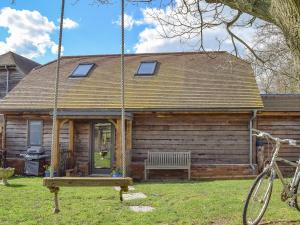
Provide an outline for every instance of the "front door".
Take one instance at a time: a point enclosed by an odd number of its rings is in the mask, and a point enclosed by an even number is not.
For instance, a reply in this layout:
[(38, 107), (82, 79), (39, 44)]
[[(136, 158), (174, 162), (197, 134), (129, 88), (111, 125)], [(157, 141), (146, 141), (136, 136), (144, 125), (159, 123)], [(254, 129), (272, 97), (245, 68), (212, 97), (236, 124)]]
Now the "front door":
[(114, 155), (114, 128), (113, 124), (107, 121), (103, 121), (105, 122), (97, 122), (93, 123), (93, 136), (91, 156), (91, 170), (92, 174), (108, 174), (111, 172)]

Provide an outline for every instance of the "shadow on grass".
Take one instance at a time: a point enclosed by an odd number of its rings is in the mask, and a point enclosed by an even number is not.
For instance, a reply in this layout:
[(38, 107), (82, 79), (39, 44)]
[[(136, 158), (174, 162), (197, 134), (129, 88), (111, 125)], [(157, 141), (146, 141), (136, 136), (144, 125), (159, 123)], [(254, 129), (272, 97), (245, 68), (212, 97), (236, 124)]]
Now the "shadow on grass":
[(149, 181), (141, 180), (134, 180), (134, 183), (137, 184), (195, 184), (203, 182), (207, 183), (208, 182), (213, 182), (217, 180), (204, 180), (206, 181), (196, 180), (191, 181), (185, 180), (175, 180), (169, 179), (171, 180), (158, 179), (154, 179), (152, 180), (147, 180)]
[(10, 184), (10, 183), (6, 185), (3, 187), (12, 188), (19, 188), (24, 187), (27, 185), (19, 184)]
[(300, 224), (300, 220), (278, 220), (276, 221), (272, 221), (262, 222), (261, 225), (296, 225)]

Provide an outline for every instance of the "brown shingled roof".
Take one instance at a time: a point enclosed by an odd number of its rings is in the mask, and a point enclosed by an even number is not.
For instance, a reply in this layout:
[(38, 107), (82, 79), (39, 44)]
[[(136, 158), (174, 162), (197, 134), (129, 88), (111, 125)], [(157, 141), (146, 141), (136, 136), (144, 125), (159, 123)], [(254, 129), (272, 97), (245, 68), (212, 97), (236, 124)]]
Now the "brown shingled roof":
[(264, 105), (264, 107), (263, 111), (272, 111), (295, 112), (300, 112), (300, 94), (261, 94)]
[(32, 69), (40, 65), (40, 64), (37, 63), (29, 59), (17, 54), (13, 52), (10, 51), (6, 53), (1, 55), (0, 56), (0, 66), (15, 66), (21, 70), (24, 74), (28, 74)]
[[(263, 106), (257, 85), (250, 64), (225, 52), (212, 52), (208, 55), (203, 53), (170, 53), (148, 54), (134, 54), (125, 56), (126, 73), (125, 77), (126, 81), (125, 94), (126, 108), (131, 110), (138, 109), (218, 109), (242, 109), (259, 108)], [(118, 109), (120, 105), (120, 55), (99, 55), (97, 56), (74, 56), (62, 57), (61, 64), (61, 76), (59, 86), (59, 97), (58, 104), (60, 109), (74, 109), (78, 110), (95, 109)], [(17, 110), (34, 110), (51, 109), (52, 105), (56, 63), (51, 62), (35, 69), (20, 82), (1, 102), (0, 111)], [(157, 73), (151, 77), (138, 77), (134, 75), (141, 60), (157, 60), (160, 64)], [(84, 62), (96, 63), (96, 67), (87, 78), (72, 78), (68, 77), (77, 64)]]

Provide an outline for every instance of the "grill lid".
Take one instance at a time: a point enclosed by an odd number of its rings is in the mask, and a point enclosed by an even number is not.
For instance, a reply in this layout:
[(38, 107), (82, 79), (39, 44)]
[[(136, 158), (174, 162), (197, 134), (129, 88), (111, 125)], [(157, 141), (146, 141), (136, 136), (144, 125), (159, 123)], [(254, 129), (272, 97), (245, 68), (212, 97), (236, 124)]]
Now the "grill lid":
[(27, 154), (43, 154), (45, 152), (43, 148), (40, 146), (32, 146), (27, 149)]

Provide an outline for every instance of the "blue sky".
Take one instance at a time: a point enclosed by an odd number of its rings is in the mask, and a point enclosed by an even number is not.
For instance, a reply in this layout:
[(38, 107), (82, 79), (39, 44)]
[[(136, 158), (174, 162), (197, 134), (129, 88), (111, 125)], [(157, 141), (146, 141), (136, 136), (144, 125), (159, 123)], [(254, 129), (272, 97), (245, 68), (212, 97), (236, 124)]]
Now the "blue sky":
[[(11, 4), (11, 0), (0, 0), (0, 53), (10, 50), (16, 52), (39, 62), (44, 63), (54, 59), (56, 56), (55, 52), (58, 36), (58, 20), (60, 12), (60, 0), (16, 0), (15, 4)], [(116, 0), (115, 4), (105, 5), (96, 5), (91, 3), (95, 0), (66, 0), (65, 20), (69, 22), (64, 31), (63, 46), (64, 50), (63, 55), (105, 54), (116, 53), (120, 53), (120, 28), (118, 24), (120, 13), (120, 3)], [(147, 17), (145, 13), (150, 6), (145, 3), (135, 4), (126, 3), (126, 51), (131, 53), (138, 52), (187, 51), (194, 50), (197, 42), (198, 41), (192, 40), (187, 43), (183, 43), (178, 39), (162, 39), (158, 34), (159, 28), (157, 22)], [(206, 43), (208, 51), (217, 48), (215, 40), (216, 36), (225, 38), (224, 30), (217, 28), (206, 32)], [(225, 42), (223, 49), (230, 51), (231, 49), (229, 43)], [(167, 10), (161, 12), (164, 16), (168, 16)]]
[[(114, 22), (119, 19), (120, 11), (119, 4), (98, 6), (87, 3), (87, 0), (81, 0), (74, 4), (75, 0), (66, 0), (66, 6), (65, 17), (69, 18), (78, 23), (78, 27), (71, 29), (66, 29), (64, 32), (63, 46), (64, 46), (64, 55), (91, 54), (95, 54), (118, 53), (120, 50), (120, 27)], [(0, 8), (10, 7), (19, 10), (37, 10), (43, 16), (47, 17), (51, 21), (58, 25), (60, 2), (59, 0), (17, 0), (15, 4), (11, 5), (9, 0), (0, 1)], [(126, 49), (130, 51), (138, 40), (138, 34), (144, 26), (140, 26), (126, 32)], [(127, 10), (129, 14), (138, 17), (141, 15), (140, 6), (130, 5), (127, 4)], [(45, 62), (53, 59), (54, 55), (49, 51), (44, 55), (33, 58), (41, 62)], [(4, 41), (8, 34), (7, 29), (0, 28), (0, 41)], [(58, 30), (56, 30), (50, 34), (51, 39), (57, 43)]]

